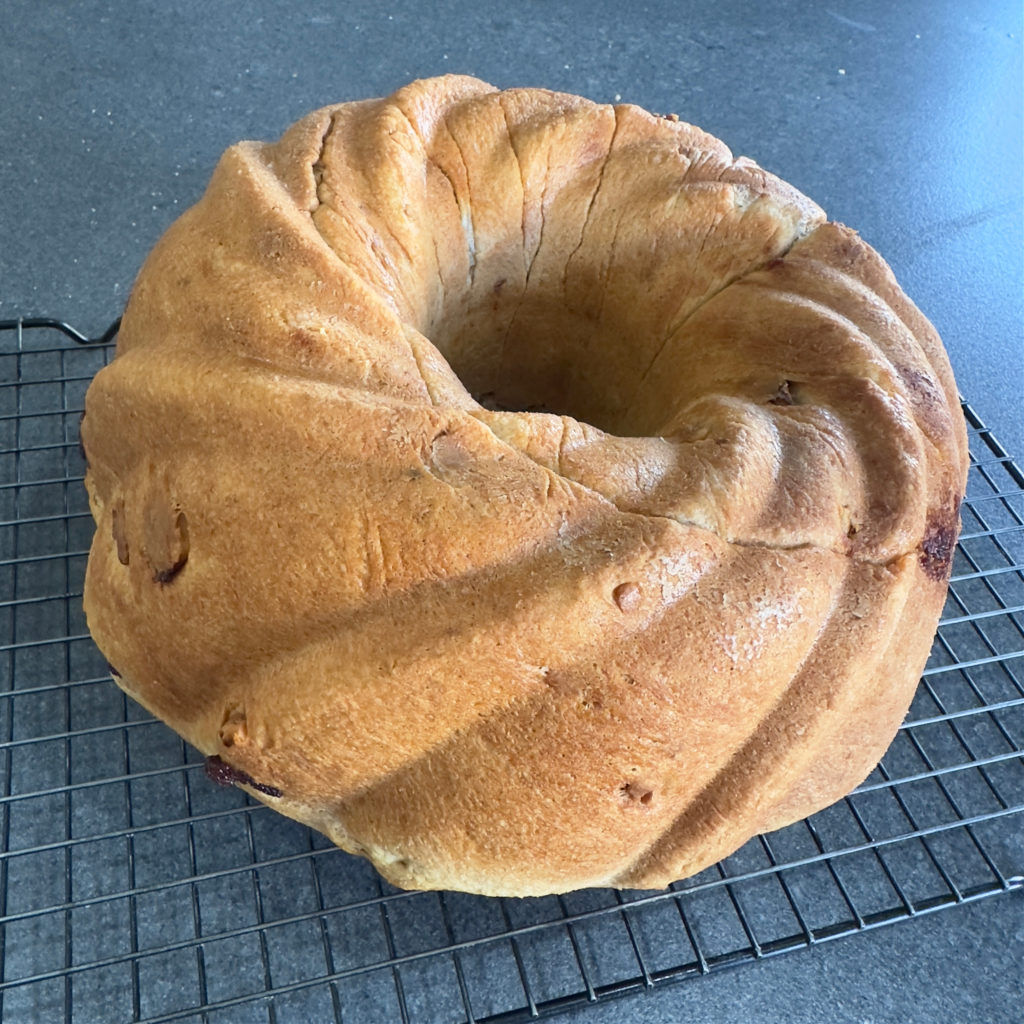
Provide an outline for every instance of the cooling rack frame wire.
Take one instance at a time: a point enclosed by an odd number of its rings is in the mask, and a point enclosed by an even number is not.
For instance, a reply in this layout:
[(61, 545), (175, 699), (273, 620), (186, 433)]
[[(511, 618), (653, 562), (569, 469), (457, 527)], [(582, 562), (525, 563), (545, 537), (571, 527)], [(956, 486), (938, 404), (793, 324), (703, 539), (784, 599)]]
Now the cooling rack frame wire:
[(590, 891), (543, 899), (501, 900), (447, 893), (404, 893), (390, 887), (365, 863), (235, 790), (219, 790), (203, 777), (201, 756), (118, 691), (89, 637), (79, 604), (91, 524), (82, 481), (85, 466), (77, 437), (85, 388), (111, 354), (117, 322), (93, 340), (60, 320), (0, 320), (0, 687), (0, 1017), (5, 1020), (266, 1021), (522, 1022), (579, 1004), (778, 954), (1024, 886), (1024, 570), (1024, 475), (966, 403), (973, 462), (949, 600), (911, 711), (882, 763), (857, 792), (808, 820), (760, 838), (697, 877), (658, 892)]

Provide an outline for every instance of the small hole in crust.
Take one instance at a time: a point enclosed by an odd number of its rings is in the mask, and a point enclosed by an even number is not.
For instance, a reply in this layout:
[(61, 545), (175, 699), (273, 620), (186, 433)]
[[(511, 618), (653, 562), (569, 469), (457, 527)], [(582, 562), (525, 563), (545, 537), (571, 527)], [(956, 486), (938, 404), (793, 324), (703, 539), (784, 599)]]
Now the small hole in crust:
[(628, 781), (623, 783), (617, 788), (620, 795), (627, 804), (631, 804), (638, 803), (645, 807), (650, 806), (653, 798), (653, 790), (643, 784), (633, 781)]
[(238, 744), (245, 744), (248, 740), (247, 722), (244, 709), (240, 707), (233, 707), (226, 710), (219, 734), (220, 741), (225, 748), (230, 748)]
[(774, 395), (768, 399), (768, 404), (780, 406), (790, 406), (796, 404), (796, 397), (792, 390), (794, 383), (788, 380), (783, 380)]

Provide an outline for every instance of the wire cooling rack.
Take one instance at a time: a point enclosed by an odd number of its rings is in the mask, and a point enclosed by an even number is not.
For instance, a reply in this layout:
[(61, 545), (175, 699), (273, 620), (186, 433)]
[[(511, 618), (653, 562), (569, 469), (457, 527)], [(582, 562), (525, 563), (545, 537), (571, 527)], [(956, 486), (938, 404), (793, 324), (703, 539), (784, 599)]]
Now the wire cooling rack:
[(585, 891), (558, 898), (496, 900), (449, 893), (405, 893), (389, 887), (366, 863), (333, 848), (321, 836), (205, 779), (199, 754), (121, 694), (87, 633), (79, 599), (91, 529), (77, 432), (86, 388), (111, 355), (116, 324), (95, 342), (53, 320), (0, 322), (0, 888), (0, 1016), (4, 1021), (287, 1022), (510, 1022), (531, 1019), (573, 1005), (783, 952), (1016, 888), (1024, 884), (1024, 682), (1024, 476), (967, 405), (973, 464), (950, 595), (911, 713), (880, 766), (853, 795), (805, 821), (755, 840), (715, 867), (664, 892)]

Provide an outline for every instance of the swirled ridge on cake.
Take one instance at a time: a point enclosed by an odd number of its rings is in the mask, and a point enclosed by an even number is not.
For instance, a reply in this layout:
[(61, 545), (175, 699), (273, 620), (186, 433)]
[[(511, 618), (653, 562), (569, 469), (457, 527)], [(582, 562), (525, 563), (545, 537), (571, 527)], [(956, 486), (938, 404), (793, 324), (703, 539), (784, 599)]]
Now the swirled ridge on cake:
[(760, 831), (782, 826), (839, 799), (867, 775), (895, 734), (925, 661), (945, 594), (969, 456), (956, 389), (940, 340), (874, 250), (793, 188), (687, 123), (539, 89), (499, 91), (475, 79), (452, 76), (413, 83), (386, 99), (342, 104), (309, 114), (274, 144), (241, 143), (225, 153), (204, 196), (158, 243), (135, 283), (112, 362), (90, 385), (83, 433), (95, 530), (84, 597), (90, 629), (124, 689), (265, 802), (365, 856), (397, 886), (526, 895), (594, 886), (659, 887), (714, 863)]

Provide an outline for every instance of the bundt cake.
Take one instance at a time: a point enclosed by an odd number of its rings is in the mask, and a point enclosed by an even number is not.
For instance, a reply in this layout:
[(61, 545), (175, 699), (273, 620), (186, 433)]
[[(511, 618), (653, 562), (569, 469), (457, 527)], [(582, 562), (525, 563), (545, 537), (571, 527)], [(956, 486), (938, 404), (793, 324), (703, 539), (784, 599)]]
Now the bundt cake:
[(209, 758), (210, 771), (371, 860), (394, 885), (528, 896), (592, 886), (659, 887), (712, 865), (758, 832), (783, 826), (840, 798), (871, 772), (909, 706), (944, 600), (969, 456), (954, 380), (939, 338), (873, 249), (791, 187), (679, 119), (537, 89), (499, 90), (467, 76), (413, 82), (387, 99), (345, 103), (307, 115), (274, 144), (239, 143), (225, 153), (203, 198), (158, 242), (133, 288), (113, 360), (90, 385), (82, 430), (95, 531), (84, 593), (89, 628), (123, 688)]

